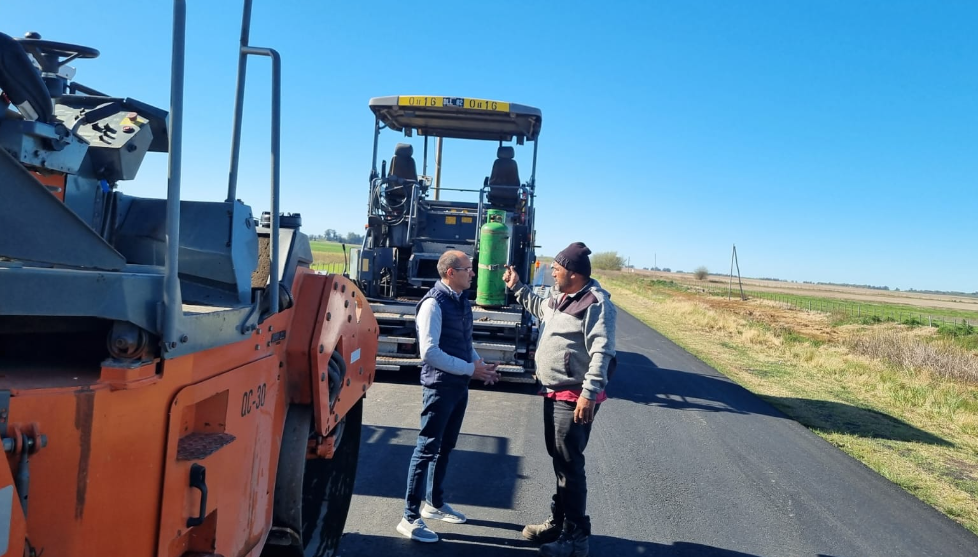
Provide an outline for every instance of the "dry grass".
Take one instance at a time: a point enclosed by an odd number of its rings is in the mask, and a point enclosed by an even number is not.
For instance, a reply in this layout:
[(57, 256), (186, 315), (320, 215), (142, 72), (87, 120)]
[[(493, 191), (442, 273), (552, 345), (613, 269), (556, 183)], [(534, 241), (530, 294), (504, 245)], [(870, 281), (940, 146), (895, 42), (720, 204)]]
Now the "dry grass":
[(912, 334), (892, 328), (879, 327), (865, 333), (852, 336), (847, 344), (853, 352), (874, 358), (888, 361), (910, 373), (925, 372), (946, 380), (958, 380), (971, 383), (978, 383), (978, 358), (973, 353), (959, 348), (945, 340), (926, 341), (918, 334)]
[(320, 264), (327, 265), (338, 264), (342, 265), (346, 261), (343, 253), (326, 252), (322, 251), (313, 251), (313, 259), (315, 264)]
[(620, 274), (599, 277), (618, 305), (760, 396), (825, 439), (978, 534), (978, 381), (978, 356), (934, 337), (932, 328), (913, 329), (897, 324), (832, 326), (832, 315), (795, 310), (760, 301), (733, 301), (655, 286)]

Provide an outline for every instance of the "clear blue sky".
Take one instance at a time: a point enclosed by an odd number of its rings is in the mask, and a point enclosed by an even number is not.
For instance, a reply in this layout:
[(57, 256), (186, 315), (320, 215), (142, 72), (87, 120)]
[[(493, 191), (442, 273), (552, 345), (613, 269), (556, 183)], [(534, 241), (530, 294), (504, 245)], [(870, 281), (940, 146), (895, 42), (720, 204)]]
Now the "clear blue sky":
[[(901, 288), (978, 291), (978, 225), (978, 4), (973, 1), (908, 2), (799, 1), (469, 2), (344, 2), (255, 0), (252, 45), (279, 49), (284, 62), (283, 210), (301, 211), (307, 233), (363, 231), (374, 121), (367, 107), (369, 97), (404, 94), (468, 96), (539, 106), (545, 115), (538, 162), (537, 232), (542, 254), (554, 254), (572, 241), (583, 240), (596, 252), (616, 251), (639, 267), (659, 266), (689, 271), (702, 264), (715, 273), (728, 272), (734, 243), (744, 276), (868, 284)], [(2, 31), (17, 37), (32, 29), (47, 38), (99, 47), (101, 59), (74, 62), (79, 83), (168, 108), (171, 7), (166, 1), (48, 0), (40, 18), (31, 10), (6, 10)], [(190, 0), (184, 197), (219, 201), (226, 190), (240, 4), (231, 0)], [(240, 196), (258, 212), (268, 208), (268, 61), (254, 58), (250, 64)], [(444, 185), (479, 187), (494, 158), (493, 145), (445, 142)], [(123, 191), (136, 195), (164, 196), (165, 158), (156, 156)], [(517, 150), (523, 179), (529, 175), (530, 150)], [(398, 138), (389, 133), (380, 154), (388, 159)]]

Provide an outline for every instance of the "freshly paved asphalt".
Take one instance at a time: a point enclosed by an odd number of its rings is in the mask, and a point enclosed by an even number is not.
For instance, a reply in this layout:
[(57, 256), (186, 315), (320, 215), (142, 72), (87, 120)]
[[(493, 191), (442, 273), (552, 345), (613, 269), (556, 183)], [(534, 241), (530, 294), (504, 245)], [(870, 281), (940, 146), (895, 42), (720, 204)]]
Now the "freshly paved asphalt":
[[(827, 443), (621, 310), (618, 322), (619, 367), (608, 389), (611, 399), (601, 406), (588, 449), (589, 507), (593, 525), (590, 555), (692, 557), (849, 556), (978, 556), (978, 538)], [(541, 400), (530, 386), (506, 385), (473, 389), (459, 445), (453, 455), (446, 486), (447, 501), (470, 517), (466, 525), (452, 525), (427, 521), (443, 538), (438, 544), (423, 544), (402, 538), (394, 529), (402, 514), (407, 465), (416, 439), (421, 390), (415, 377), (386, 375), (367, 392), (360, 464), (353, 503), (339, 554), (346, 557), (403, 555), (488, 557), (536, 554), (535, 546), (520, 538), (522, 525), (545, 519), (555, 479), (543, 445)], [(923, 434), (918, 438), (935, 444), (946, 442)]]

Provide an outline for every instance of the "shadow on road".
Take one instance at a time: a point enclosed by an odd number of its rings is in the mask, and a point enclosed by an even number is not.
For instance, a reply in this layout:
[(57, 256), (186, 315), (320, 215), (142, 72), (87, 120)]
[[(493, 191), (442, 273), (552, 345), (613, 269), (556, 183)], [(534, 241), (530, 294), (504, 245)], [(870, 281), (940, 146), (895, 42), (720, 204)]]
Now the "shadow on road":
[(669, 544), (662, 544), (651, 542), (645, 542), (602, 536), (592, 536), (590, 546), (590, 556), (595, 557), (631, 556), (636, 555), (662, 557), (759, 557), (754, 554), (739, 552), (691, 542), (676, 542)]
[(633, 352), (618, 351), (618, 366), (613, 379), (609, 383), (607, 390), (608, 397), (677, 410), (711, 412), (726, 412), (740, 414), (758, 414), (782, 417), (782, 414), (739, 385), (722, 376), (713, 376), (659, 367), (645, 355)]
[(725, 377), (659, 367), (645, 355), (633, 352), (619, 352), (616, 373), (607, 390), (609, 397), (681, 411), (724, 412), (739, 414), (756, 414), (782, 418), (787, 416), (807, 427), (824, 431), (849, 434), (863, 437), (908, 442), (917, 442), (943, 446), (953, 446), (948, 441), (879, 411), (831, 401), (784, 397), (757, 396)]
[(928, 432), (919, 429), (905, 422), (887, 414), (875, 410), (853, 406), (841, 402), (796, 398), (763, 396), (764, 399), (806, 427), (827, 432), (847, 434), (870, 438), (909, 442), (916, 442), (949, 447), (953, 444)]
[[(410, 556), (415, 555), (432, 557), (464, 555), (468, 557), (522, 556), (538, 554), (537, 545), (520, 539), (505, 539), (500, 537), (453, 533), (441, 533), (441, 542), (434, 544), (422, 544), (394, 536), (376, 536), (351, 533), (344, 535), (339, 552), (343, 557), (386, 555)], [(669, 544), (636, 541), (604, 536), (592, 536), (590, 546), (590, 557), (614, 557), (631, 556), (654, 557), (759, 557), (754, 554), (746, 553), (691, 542), (676, 542)]]
[(415, 555), (427, 557), (455, 557), (461, 555), (466, 557), (525, 556), (538, 554), (536, 546), (522, 540), (476, 535), (439, 532), (442, 541), (432, 544), (424, 544), (406, 539), (395, 533), (392, 526), (392, 536), (378, 536), (355, 533), (344, 534), (337, 554), (342, 557), (409, 556)]
[[(525, 478), (518, 473), (520, 457), (509, 454), (509, 440), (504, 437), (462, 434), (452, 453), (444, 487), (446, 499), (451, 500), (453, 504), (501, 508), (512, 508), (515, 504), (516, 485)], [(408, 465), (415, 446), (418, 429), (364, 425), (359, 460), (363, 463), (384, 463), (379, 466), (360, 466), (354, 488), (354, 494), (402, 500), (405, 494)], [(491, 470), (491, 474), (480, 474), (472, 478), (467, 471), (480, 471)]]

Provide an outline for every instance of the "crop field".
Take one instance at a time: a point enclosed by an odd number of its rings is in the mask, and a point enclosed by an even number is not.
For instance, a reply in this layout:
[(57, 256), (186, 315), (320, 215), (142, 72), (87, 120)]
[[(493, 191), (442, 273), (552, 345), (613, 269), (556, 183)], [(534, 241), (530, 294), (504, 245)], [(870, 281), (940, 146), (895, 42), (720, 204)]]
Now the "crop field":
[[(333, 242), (319, 241), (310, 241), (313, 254), (313, 269), (323, 271), (334, 273), (343, 272), (348, 253), (344, 254), (342, 244)], [(347, 246), (348, 251), (351, 246)]]
[[(775, 293), (800, 297), (835, 300), (844, 300), (859, 303), (906, 307), (909, 311), (925, 313), (935, 309), (960, 311), (959, 317), (970, 316), (978, 321), (978, 296), (953, 295), (863, 288), (847, 286), (804, 283), (757, 279), (743, 279), (743, 286), (746, 291), (765, 293)], [(726, 291), (731, 284), (733, 292), (738, 292), (738, 281), (736, 277), (731, 280), (726, 276), (712, 275), (701, 281), (687, 273), (669, 273), (635, 270), (634, 275), (672, 281), (691, 286), (698, 286)]]

